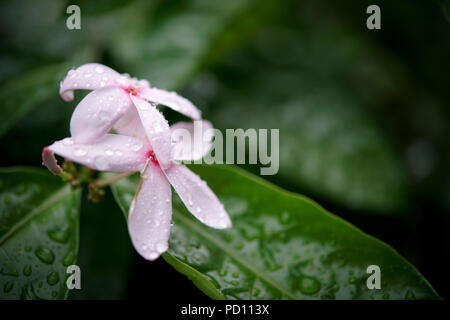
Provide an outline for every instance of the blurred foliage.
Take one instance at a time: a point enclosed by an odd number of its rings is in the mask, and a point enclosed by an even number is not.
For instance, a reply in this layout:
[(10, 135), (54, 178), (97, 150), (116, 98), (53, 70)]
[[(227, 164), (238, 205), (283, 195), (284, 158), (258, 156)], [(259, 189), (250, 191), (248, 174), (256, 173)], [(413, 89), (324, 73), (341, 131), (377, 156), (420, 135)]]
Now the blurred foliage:
[[(382, 30), (370, 31), (365, 28), (366, 10), (371, 1), (304, 1), (246, 0), (212, 1), (204, 0), (170, 1), (106, 1), (9, 0), (0, 2), (0, 101), (2, 166), (21, 165), (41, 165), (40, 152), (43, 146), (68, 135), (70, 115), (81, 95), (71, 105), (58, 98), (58, 84), (69, 67), (95, 61), (145, 79), (162, 88), (182, 90), (219, 128), (250, 127), (280, 128), (280, 175), (268, 178), (283, 187), (312, 197), (342, 216), (369, 229), (381, 237), (402, 245), (401, 251), (413, 257), (426, 276), (434, 276), (438, 291), (448, 292), (447, 282), (441, 282), (438, 275), (446, 270), (435, 262), (449, 256), (450, 248), (450, 154), (447, 138), (450, 134), (448, 77), (450, 49), (448, 15), (448, 1), (378, 1), (382, 14)], [(66, 29), (66, 8), (69, 3), (81, 5), (82, 30)], [(115, 276), (118, 289), (111, 289), (111, 297), (119, 297), (125, 289), (119, 271)], [(81, 217), (87, 231), (101, 222)], [(419, 222), (404, 235), (397, 232), (400, 226), (410, 225), (412, 221)], [(110, 230), (123, 230), (125, 225), (120, 220), (112, 220)], [(94, 253), (87, 253), (79, 257), (87, 266)], [(412, 249), (407, 237), (415, 239), (419, 244)], [(108, 231), (95, 227), (99, 237)], [(378, 216), (395, 218), (388, 220), (372, 220)], [(123, 273), (128, 272), (129, 265), (123, 262)], [(177, 118), (168, 112), (172, 120)]]
[(97, 204), (87, 201), (87, 197), (83, 197), (83, 201), (81, 205), (80, 229), (81, 234), (80, 239), (80, 245), (77, 263), (82, 271), (82, 290), (72, 290), (69, 295), (69, 299), (118, 299), (123, 298), (128, 286), (128, 279), (133, 257), (136, 256), (132, 247), (122, 213), (109, 192), (108, 192), (102, 202)]

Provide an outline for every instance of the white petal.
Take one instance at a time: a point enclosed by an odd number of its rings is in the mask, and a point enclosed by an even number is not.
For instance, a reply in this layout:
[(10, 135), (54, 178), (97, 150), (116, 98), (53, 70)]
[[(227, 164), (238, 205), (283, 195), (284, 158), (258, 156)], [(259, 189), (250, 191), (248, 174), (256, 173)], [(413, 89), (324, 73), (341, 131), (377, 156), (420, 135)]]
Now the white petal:
[(96, 63), (90, 63), (81, 66), (74, 70), (70, 70), (60, 85), (60, 96), (66, 101), (72, 101), (74, 97), (73, 90), (82, 89), (93, 90), (104, 87), (118, 84), (123, 77), (118, 73), (109, 67)]
[(163, 170), (169, 167), (172, 162), (171, 159), (171, 135), (170, 128), (167, 121), (162, 114), (157, 108), (141, 98), (129, 94), (137, 110), (143, 126), (158, 161)]
[(139, 96), (147, 100), (156, 104), (161, 104), (166, 106), (195, 120), (201, 119), (201, 111), (185, 98), (180, 96), (174, 92), (171, 92), (156, 88), (144, 88), (139, 91)]
[(110, 134), (106, 134), (102, 139), (90, 144), (83, 144), (75, 143), (72, 138), (66, 138), (52, 144), (49, 149), (55, 153), (74, 162), (79, 163), (93, 169), (101, 171), (120, 172), (129, 172), (140, 171), (144, 168), (146, 161), (146, 153), (150, 146), (145, 144), (145, 140), (120, 135)]
[(209, 121), (203, 120), (197, 120), (193, 122), (178, 122), (171, 126), (172, 144), (172, 159), (180, 161), (193, 161), (202, 159), (209, 151), (212, 145), (213, 134), (212, 125)]
[(159, 167), (149, 162), (148, 166), (145, 170), (141, 178), (141, 182), (131, 206), (128, 218), (128, 226), (130, 237), (135, 248), (141, 256), (148, 260), (156, 260), (168, 247), (168, 241), (170, 234), (172, 211), (171, 190), (170, 185)]
[(231, 227), (231, 221), (223, 206), (214, 193), (200, 177), (189, 170), (186, 166), (175, 163), (173, 163), (168, 169), (164, 171), (169, 181), (189, 211), (198, 219), (203, 223), (213, 228), (222, 229)]
[(124, 135), (133, 136), (146, 139), (146, 133), (144, 128), (142, 125), (141, 120), (137, 111), (134, 107), (128, 110), (124, 116), (117, 121), (113, 128), (120, 134)]
[(113, 126), (133, 105), (126, 91), (119, 87), (113, 86), (96, 90), (88, 94), (78, 105), (74, 111), (71, 119), (70, 126), (71, 134), (75, 141), (79, 143), (90, 143), (100, 138), (110, 130)]

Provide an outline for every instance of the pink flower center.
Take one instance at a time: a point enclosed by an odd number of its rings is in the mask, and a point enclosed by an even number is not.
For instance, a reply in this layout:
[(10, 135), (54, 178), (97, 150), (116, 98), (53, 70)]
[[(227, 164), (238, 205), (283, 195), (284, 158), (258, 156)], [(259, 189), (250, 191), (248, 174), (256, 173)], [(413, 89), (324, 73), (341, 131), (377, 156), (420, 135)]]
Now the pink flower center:
[(131, 85), (130, 85), (127, 87), (123, 89), (128, 93), (130, 93), (134, 96), (138, 96), (137, 95), (139, 91), (139, 88), (137, 88)]
[(154, 150), (148, 150), (145, 154), (146, 159), (148, 159), (154, 164), (159, 166), (158, 160), (157, 159), (153, 151)]

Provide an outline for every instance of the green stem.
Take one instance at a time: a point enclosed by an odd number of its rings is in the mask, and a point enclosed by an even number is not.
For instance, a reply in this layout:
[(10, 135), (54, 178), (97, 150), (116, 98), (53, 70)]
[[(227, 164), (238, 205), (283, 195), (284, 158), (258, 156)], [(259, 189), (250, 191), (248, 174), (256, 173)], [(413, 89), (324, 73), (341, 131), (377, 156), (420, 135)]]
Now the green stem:
[(119, 180), (132, 175), (136, 172), (125, 172), (113, 176), (101, 179), (97, 179), (91, 183), (97, 187), (102, 187), (107, 186)]

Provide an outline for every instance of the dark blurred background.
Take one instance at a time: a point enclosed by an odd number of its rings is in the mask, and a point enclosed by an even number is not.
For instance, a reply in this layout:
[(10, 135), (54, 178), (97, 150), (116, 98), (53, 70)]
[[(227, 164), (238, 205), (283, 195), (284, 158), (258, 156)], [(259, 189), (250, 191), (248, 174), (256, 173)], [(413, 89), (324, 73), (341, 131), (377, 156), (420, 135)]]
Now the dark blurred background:
[[(219, 128), (280, 128), (280, 173), (264, 177), (282, 187), (308, 196), (332, 212), (392, 246), (419, 269), (443, 298), (450, 298), (450, 283), (445, 262), (450, 259), (450, 186), (449, 113), (450, 29), (448, 1), (277, 1), (273, 0), (105, 1), (10, 0), (0, 2), (1, 47), (0, 60), (0, 131), (1, 166), (26, 165), (41, 166), (41, 147), (69, 135), (69, 120), (76, 103), (63, 103), (58, 94), (59, 83), (70, 68), (89, 62), (99, 62), (137, 77), (148, 79), (156, 87), (178, 90), (203, 110), (204, 116)], [(104, 202), (96, 205), (83, 201), (81, 212), (81, 241), (78, 263), (83, 271), (83, 290), (70, 293), (72, 299), (145, 298), (156, 296), (161, 299), (206, 298), (189, 280), (175, 271), (162, 258), (155, 262), (147, 262), (137, 256), (130, 244), (124, 217), (108, 193)], [(81, 30), (68, 30), (66, 9), (69, 4), (78, 4), (81, 9)], [(366, 8), (375, 3), (381, 8), (381, 30), (368, 30)], [(179, 119), (175, 114), (165, 110), (171, 121)], [(247, 170), (258, 173), (258, 167), (247, 166)]]

